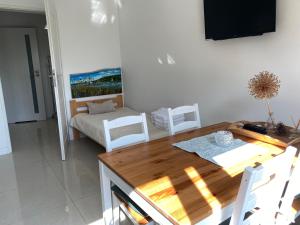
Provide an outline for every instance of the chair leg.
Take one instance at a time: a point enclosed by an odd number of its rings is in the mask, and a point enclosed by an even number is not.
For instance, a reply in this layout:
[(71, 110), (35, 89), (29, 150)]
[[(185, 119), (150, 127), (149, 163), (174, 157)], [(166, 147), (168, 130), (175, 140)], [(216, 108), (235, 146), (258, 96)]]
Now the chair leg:
[(116, 197), (114, 193), (112, 193), (113, 209), (113, 217), (114, 225), (119, 225), (120, 223), (120, 202), (118, 198)]

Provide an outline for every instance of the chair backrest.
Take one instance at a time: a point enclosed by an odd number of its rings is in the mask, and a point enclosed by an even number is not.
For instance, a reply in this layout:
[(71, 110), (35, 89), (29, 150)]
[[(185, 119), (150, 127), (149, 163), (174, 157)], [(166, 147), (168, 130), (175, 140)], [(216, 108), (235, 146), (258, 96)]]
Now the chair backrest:
[(291, 224), (294, 220), (299, 214), (299, 212), (293, 212), (292, 208), (293, 202), (296, 197), (299, 198), (300, 192), (300, 154), (296, 160), (295, 159), (294, 165), (291, 171), (291, 175), (288, 181), (286, 189), (281, 201), (280, 210), (281, 217), (282, 219), (281, 224)]
[[(255, 168), (249, 167), (245, 169), (242, 179), (240, 187), (234, 207), (233, 214), (231, 218), (230, 225), (251, 225), (253, 224), (270, 225), (274, 224), (276, 215), (279, 211), (279, 205), (281, 197), (283, 193), (286, 182), (290, 175), (290, 172), (296, 151), (295, 147), (288, 147), (284, 153)], [(253, 214), (248, 215), (249, 211)]]
[[(103, 121), (106, 147), (107, 152), (109, 152), (116, 148), (117, 148), (137, 143), (142, 142), (148, 142), (149, 140), (149, 136), (147, 124), (146, 116), (145, 112), (141, 114), (136, 116), (131, 116), (121, 117), (110, 121), (106, 120)], [(113, 129), (132, 125), (136, 125), (134, 124), (141, 124), (142, 129), (142, 133), (126, 135), (115, 139), (116, 140), (112, 140), (110, 131)]]
[[(178, 132), (194, 128), (199, 128), (201, 127), (199, 111), (198, 104), (195, 104), (191, 106), (183, 106), (175, 108), (174, 109), (168, 108), (169, 126), (169, 132), (172, 136), (173, 135)], [(183, 115), (184, 117), (184, 114), (193, 114), (194, 120), (190, 121), (186, 121), (176, 124), (174, 124), (174, 117), (179, 115)]]

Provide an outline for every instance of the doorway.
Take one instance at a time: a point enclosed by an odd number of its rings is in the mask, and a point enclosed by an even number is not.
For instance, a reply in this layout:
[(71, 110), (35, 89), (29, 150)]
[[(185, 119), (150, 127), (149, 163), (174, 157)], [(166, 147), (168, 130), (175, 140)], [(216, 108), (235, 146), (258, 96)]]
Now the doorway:
[[(53, 41), (48, 33), (46, 15), (43, 13), (32, 13), (16, 11), (0, 11), (0, 75), (2, 79), (3, 92), (8, 122), (12, 130), (24, 129), (24, 123), (29, 124), (27, 127), (37, 127), (32, 123), (43, 124), (50, 122), (52, 128), (58, 131), (56, 133), (60, 149), (57, 149), (61, 156), (62, 160), (65, 160), (65, 148), (68, 142), (66, 129), (67, 125), (60, 122), (66, 121), (64, 96), (57, 96), (57, 88), (64, 89), (63, 82), (58, 83), (55, 75), (54, 67), (58, 60), (53, 56), (52, 45)], [(65, 134), (61, 133), (63, 126)], [(54, 65), (50, 62), (55, 59)], [(12, 139), (15, 135), (11, 135)], [(51, 23), (53, 23), (53, 17)]]
[[(0, 53), (1, 55), (0, 72), (2, 80), (3, 90), (7, 114), (8, 123), (15, 123), (46, 120), (46, 115), (44, 93), (42, 79), (40, 60), (37, 36), (34, 28), (0, 28)], [(46, 73), (44, 77), (46, 78)]]

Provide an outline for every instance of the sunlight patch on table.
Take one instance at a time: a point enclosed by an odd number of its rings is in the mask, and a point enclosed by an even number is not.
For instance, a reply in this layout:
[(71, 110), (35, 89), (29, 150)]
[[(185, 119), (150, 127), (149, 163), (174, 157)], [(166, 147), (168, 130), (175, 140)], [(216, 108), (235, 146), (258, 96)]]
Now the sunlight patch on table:
[(228, 168), (238, 164), (251, 158), (259, 155), (263, 155), (267, 153), (267, 149), (264, 148), (257, 145), (251, 144), (247, 144), (237, 148), (219, 155), (213, 157), (213, 159), (216, 163), (216, 164), (220, 165), (224, 168)]
[(209, 189), (209, 188), (202, 177), (194, 167), (190, 167), (186, 169), (185, 170), (186, 174), (187, 174), (199, 192), (207, 202), (212, 209), (221, 208), (222, 206), (218, 199), (217, 199)]

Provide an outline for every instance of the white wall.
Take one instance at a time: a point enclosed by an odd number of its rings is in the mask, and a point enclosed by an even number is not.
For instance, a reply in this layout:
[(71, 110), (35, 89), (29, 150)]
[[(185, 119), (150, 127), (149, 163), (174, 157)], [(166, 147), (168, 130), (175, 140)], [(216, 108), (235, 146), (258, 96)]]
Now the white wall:
[[(125, 72), (125, 103), (136, 110), (149, 112), (161, 106), (175, 106), (199, 102), (203, 125), (223, 121), (234, 121), (242, 119), (262, 120), (266, 119), (266, 115), (264, 105), (248, 95), (247, 84), (249, 79), (255, 74), (263, 70), (269, 70), (279, 75), (282, 81), (282, 86), (279, 96), (272, 101), (276, 118), (283, 121), (290, 121), (290, 115), (300, 120), (300, 105), (298, 101), (300, 94), (300, 29), (300, 0), (278, 0), (278, 17), (277, 32), (261, 36), (221, 41), (205, 41), (203, 6), (203, 0), (123, 0), (123, 6), (120, 10), (120, 33), (123, 68)], [(174, 58), (176, 64), (171, 65), (166, 62), (167, 53)], [(158, 62), (158, 57), (163, 60), (163, 65)]]
[(44, 5), (43, 0), (0, 0), (0, 8), (3, 9), (21, 10), (24, 11), (32, 11), (43, 12), (44, 10)]
[(48, 39), (47, 32), (44, 28), (46, 24), (46, 20), (45, 15), (39, 14), (26, 13), (16, 12), (12, 12), (0, 11), (0, 27), (4, 27), (27, 28), (35, 28), (37, 32), (37, 36), (38, 42), (39, 52), (41, 68), (41, 72), (43, 84), (43, 88), (45, 100), (45, 106), (46, 110), (47, 118), (51, 118), (54, 112), (53, 101), (51, 86), (49, 78), (48, 69), (48, 57), (50, 56)]
[(118, 29), (117, 6), (112, 0), (79, 0), (75, 1), (71, 0), (55, 0), (58, 17), (61, 49), (63, 70), (64, 72), (66, 89), (65, 89), (68, 113), (70, 119), (70, 111), (69, 102), (71, 99), (71, 95), (69, 75), (73, 73), (89, 72), (105, 68), (118, 67), (121, 65), (120, 54), (120, 46)]

